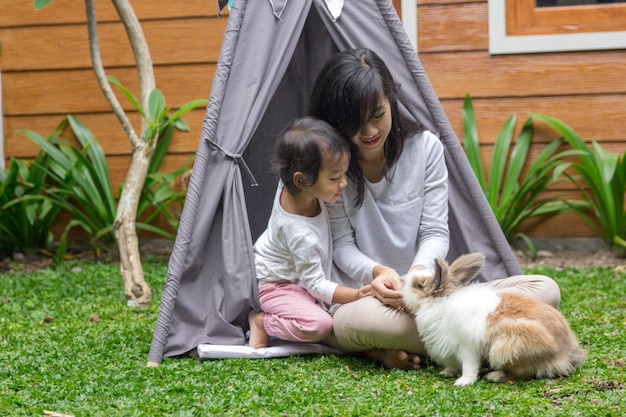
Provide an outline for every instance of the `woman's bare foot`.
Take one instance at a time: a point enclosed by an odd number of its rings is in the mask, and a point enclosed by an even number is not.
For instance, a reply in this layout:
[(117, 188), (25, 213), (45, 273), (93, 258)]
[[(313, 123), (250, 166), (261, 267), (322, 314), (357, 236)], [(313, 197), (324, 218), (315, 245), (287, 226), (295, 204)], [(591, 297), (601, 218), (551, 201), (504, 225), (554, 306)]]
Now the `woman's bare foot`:
[(365, 353), (365, 356), (373, 358), (382, 363), (385, 368), (391, 369), (412, 370), (416, 370), (420, 368), (420, 359), (418, 355), (410, 354), (403, 350), (397, 349), (373, 349)]
[(266, 332), (264, 328), (264, 319), (265, 313), (254, 310), (250, 310), (248, 317), (249, 319), (250, 332), (249, 343), (249, 347), (256, 349), (268, 347), (269, 343), (269, 336)]

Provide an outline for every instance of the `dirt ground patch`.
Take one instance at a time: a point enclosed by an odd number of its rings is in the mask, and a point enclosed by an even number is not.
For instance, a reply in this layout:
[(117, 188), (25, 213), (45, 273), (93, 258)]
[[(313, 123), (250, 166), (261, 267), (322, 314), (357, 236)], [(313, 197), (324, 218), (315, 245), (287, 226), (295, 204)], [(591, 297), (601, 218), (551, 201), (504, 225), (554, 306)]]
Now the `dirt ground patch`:
[[(564, 268), (571, 267), (575, 268), (604, 267), (626, 271), (626, 258), (620, 258), (607, 248), (600, 248), (594, 247), (586, 250), (576, 249), (564, 249), (558, 246), (554, 248), (537, 250), (537, 256), (534, 260), (526, 253), (520, 250), (514, 251), (520, 265), (527, 267), (538, 267), (542, 266), (558, 268)], [(38, 253), (29, 256), (22, 254), (18, 254), (11, 258), (0, 259), (0, 274), (13, 273), (27, 273), (50, 267), (52, 259), (50, 255)], [(141, 252), (143, 260), (150, 255), (169, 259), (172, 248), (172, 242), (166, 241), (147, 241), (141, 243)], [(95, 259), (93, 253), (85, 252), (72, 255), (89, 259)]]
[[(0, 274), (23, 273), (28, 273), (51, 267), (53, 254), (37, 252), (39, 253), (27, 254), (17, 253), (10, 257), (0, 258)], [(142, 259), (152, 256), (159, 257), (168, 260), (171, 253), (173, 243), (169, 241), (149, 241), (140, 243), (140, 250)], [(92, 251), (86, 250), (74, 249), (68, 251), (67, 259), (74, 259), (97, 260), (96, 254)], [(104, 261), (117, 262), (118, 258), (116, 254), (106, 253), (100, 253), (100, 259)]]
[(537, 257), (534, 259), (520, 250), (515, 251), (516, 256), (520, 265), (530, 267), (538, 267), (542, 266), (558, 268), (568, 268), (566, 267), (581, 268), (597, 267), (618, 268), (622, 269), (626, 268), (626, 258), (619, 257), (609, 249), (600, 249), (587, 251), (558, 249), (556, 250), (541, 250), (537, 251)]

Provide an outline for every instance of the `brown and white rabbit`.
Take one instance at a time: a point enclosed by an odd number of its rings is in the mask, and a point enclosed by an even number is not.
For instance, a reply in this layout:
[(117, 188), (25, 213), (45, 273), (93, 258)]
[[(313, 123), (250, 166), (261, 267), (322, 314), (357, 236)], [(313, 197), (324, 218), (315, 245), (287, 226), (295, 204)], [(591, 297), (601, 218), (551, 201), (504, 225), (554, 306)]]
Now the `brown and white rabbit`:
[(441, 373), (450, 378), (461, 372), (461, 377), (456, 380), (454, 385), (463, 386), (472, 384), (477, 380), (480, 364), (486, 364), (493, 370), (484, 377), (490, 380), (500, 382), (516, 379), (549, 378), (569, 375), (584, 359), (586, 355), (562, 314), (552, 306), (523, 295), (498, 291), (491, 287), (480, 285), (467, 285), (477, 274), (484, 264), (485, 256), (481, 253), (472, 253), (460, 257), (449, 266), (445, 260), (437, 259), (435, 272), (412, 274), (405, 279), (404, 303), (415, 316), (418, 330), (430, 357), (445, 367)]

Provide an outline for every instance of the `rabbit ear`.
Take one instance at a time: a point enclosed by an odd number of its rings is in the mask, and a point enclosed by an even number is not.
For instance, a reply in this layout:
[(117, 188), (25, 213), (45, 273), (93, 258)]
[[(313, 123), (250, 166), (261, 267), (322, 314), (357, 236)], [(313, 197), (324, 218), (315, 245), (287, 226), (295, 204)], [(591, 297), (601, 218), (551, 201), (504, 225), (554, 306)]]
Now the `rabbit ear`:
[(444, 258), (437, 258), (435, 261), (435, 270), (433, 278), (430, 282), (428, 288), (429, 292), (433, 293), (437, 293), (441, 291), (444, 283), (444, 274), (448, 275), (447, 274), (448, 270), (448, 265)]
[(465, 284), (472, 280), (478, 273), (484, 265), (485, 261), (485, 255), (479, 251), (474, 253), (466, 254), (461, 256), (454, 261), (450, 267), (449, 275), (459, 284)]

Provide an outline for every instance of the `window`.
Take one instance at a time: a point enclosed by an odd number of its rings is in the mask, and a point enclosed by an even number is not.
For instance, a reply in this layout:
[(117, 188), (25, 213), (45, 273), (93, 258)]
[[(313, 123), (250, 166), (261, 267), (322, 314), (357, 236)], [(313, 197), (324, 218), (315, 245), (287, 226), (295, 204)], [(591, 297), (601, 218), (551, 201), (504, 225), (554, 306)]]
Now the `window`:
[(489, 51), (493, 54), (585, 50), (617, 49), (626, 48), (626, 0), (489, 0)]

